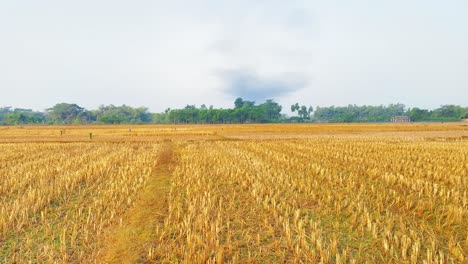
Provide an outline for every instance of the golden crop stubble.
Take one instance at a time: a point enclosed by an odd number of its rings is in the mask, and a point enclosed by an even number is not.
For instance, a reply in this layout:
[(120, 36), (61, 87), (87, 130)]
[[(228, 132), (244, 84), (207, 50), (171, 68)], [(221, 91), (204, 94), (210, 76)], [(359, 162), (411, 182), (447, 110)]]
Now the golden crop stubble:
[[(22, 143), (4, 146), (5, 153), (12, 152), (32, 153), (25, 156), (9, 155), (10, 159), (2, 160), (0, 190), (5, 194), (0, 201), (0, 226), (5, 243), (0, 248), (0, 259), (22, 262), (32, 260), (40, 262), (75, 261), (86, 261), (96, 251), (95, 244), (97, 237), (110, 225), (118, 222), (118, 218), (137, 199), (139, 190), (143, 188), (150, 174), (159, 150), (158, 145), (142, 143), (125, 144), (105, 143), (95, 144), (75, 143), (65, 144), (47, 143), (43, 144), (31, 143)], [(3, 162), (7, 162), (11, 166), (3, 166)]]
[(431, 142), (393, 138), (353, 138), (337, 136), (303, 140), (267, 140), (263, 141), (211, 142), (190, 144), (182, 151), (181, 160), (175, 172), (169, 202), (169, 214), (160, 233), (160, 239), (151, 255), (158, 260), (191, 260), (215, 262), (220, 259), (243, 262), (268, 260), (272, 261), (335, 262), (362, 261), (383, 262), (402, 261), (431, 263), (450, 260), (462, 262), (466, 260), (467, 234), (467, 171), (468, 142)]
[[(91, 260), (98, 250), (95, 240), (111, 226), (120, 225), (123, 212), (133, 205), (150, 174), (159, 148), (148, 141), (169, 137), (180, 140), (223, 139), (215, 142), (199, 141), (185, 142), (171, 182), (172, 186), (168, 198), (168, 214), (163, 224), (155, 226), (158, 239), (147, 250), (147, 260), (157, 262), (317, 262), (329, 263), (392, 262), (466, 262), (468, 249), (467, 200), (468, 142), (459, 136), (462, 128), (459, 124), (435, 125), (313, 125), (163, 126), (144, 126), (132, 129), (113, 126), (91, 127), (66, 127), (67, 131), (63, 138), (54, 129), (38, 127), (1, 130), (2, 141), (25, 142), (14, 144), (0, 144), (0, 262), (81, 262)], [(451, 136), (450, 140), (423, 141), (431, 133), (417, 134), (409, 131), (447, 131), (433, 134)], [(274, 138), (278, 140), (246, 141), (224, 141), (237, 135), (257, 139)], [(86, 139), (89, 143), (25, 143), (38, 140), (77, 141)], [(86, 137), (89, 128), (95, 129), (95, 141), (90, 142)], [(399, 137), (390, 134), (377, 134), (386, 131), (407, 131)], [(285, 140), (296, 137), (304, 139)]]

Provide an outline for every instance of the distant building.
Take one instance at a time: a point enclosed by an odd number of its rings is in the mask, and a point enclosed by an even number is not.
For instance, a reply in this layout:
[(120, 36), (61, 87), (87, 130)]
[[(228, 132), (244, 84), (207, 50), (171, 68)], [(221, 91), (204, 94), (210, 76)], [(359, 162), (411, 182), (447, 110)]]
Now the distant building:
[(395, 123), (406, 123), (411, 122), (410, 118), (407, 116), (396, 116), (392, 117), (391, 121)]

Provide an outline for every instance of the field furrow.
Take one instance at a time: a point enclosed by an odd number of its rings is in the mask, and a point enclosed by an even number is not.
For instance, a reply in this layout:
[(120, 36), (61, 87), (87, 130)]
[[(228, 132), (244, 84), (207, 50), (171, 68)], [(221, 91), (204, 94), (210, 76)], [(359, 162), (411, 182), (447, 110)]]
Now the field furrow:
[[(0, 263), (467, 263), (468, 257), (468, 135), (463, 124), (359, 125), (329, 125), (269, 125), (143, 126), (130, 129), (122, 126), (8, 128), (0, 131), (0, 161)], [(85, 137), (92, 130), (93, 139)]]

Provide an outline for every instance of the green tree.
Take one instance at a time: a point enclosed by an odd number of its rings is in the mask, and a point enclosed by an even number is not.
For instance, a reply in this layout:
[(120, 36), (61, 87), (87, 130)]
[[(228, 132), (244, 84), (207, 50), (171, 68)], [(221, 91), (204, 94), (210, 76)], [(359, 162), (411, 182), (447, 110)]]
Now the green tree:
[(294, 112), (292, 113), (297, 112), (299, 118), (298, 121), (303, 122), (306, 120), (310, 120), (311, 116), (311, 114), (313, 111), (313, 107), (311, 106), (308, 107), (304, 105), (300, 106), (299, 103), (295, 103), (297, 104), (291, 105), (291, 111)]
[(417, 122), (422, 121), (429, 121), (431, 118), (431, 112), (425, 109), (416, 108), (412, 108), (408, 110), (407, 115), (410, 117), (411, 121)]
[(11, 112), (11, 107), (1, 107), (0, 110), (0, 124), (4, 124), (4, 120), (5, 116)]
[(443, 121), (455, 121), (459, 120), (465, 116), (465, 110), (463, 107), (454, 105), (444, 105), (439, 108), (435, 109), (432, 113), (432, 115), (433, 119)]
[(120, 106), (116, 106), (112, 105), (105, 106), (101, 105), (95, 113), (96, 119), (99, 123), (112, 124), (138, 124), (149, 123), (153, 121), (153, 116), (146, 107), (141, 107), (135, 108), (128, 106), (124, 105)]
[(86, 110), (76, 104), (62, 103), (58, 103), (60, 104), (57, 104), (51, 108), (47, 109), (47, 111), (51, 119), (54, 123), (66, 124), (70, 124), (73, 123), (76, 118)]
[(7, 114), (4, 118), (4, 123), (8, 125), (13, 125), (26, 124), (27, 122), (27, 118), (25, 114), (20, 112), (14, 113), (15, 112)]
[(350, 105), (342, 107), (337, 107), (333, 106), (329, 107), (317, 107), (317, 108), (313, 115), (315, 120), (321, 122), (389, 122), (393, 116), (398, 116), (406, 114), (405, 107), (403, 104), (392, 104), (388, 106), (362, 106)]
[(298, 103), (291, 105), (291, 112), (294, 112), (300, 109), (300, 107)]
[(46, 118), (45, 114), (40, 112), (36, 112), (30, 109), (25, 109), (17, 108), (15, 109), (4, 116), (3, 123), (9, 125), (30, 124), (40, 124), (45, 122)]
[(237, 108), (241, 108), (244, 104), (244, 102), (242, 98), (237, 98), (234, 103), (236, 109)]
[(277, 103), (273, 100), (269, 99), (264, 103), (260, 105), (259, 104), (259, 109), (263, 110), (262, 111), (258, 110), (255, 112), (263, 112), (263, 119), (268, 122), (273, 122), (277, 120), (281, 117), (282, 106)]

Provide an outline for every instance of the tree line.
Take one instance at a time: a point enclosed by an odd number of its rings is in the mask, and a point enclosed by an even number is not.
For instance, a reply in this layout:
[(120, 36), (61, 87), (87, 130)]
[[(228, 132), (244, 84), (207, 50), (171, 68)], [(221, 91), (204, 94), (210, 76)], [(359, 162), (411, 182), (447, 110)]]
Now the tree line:
[(63, 103), (59, 103), (43, 112), (33, 111), (29, 109), (25, 109), (6, 107), (0, 108), (0, 124), (7, 125), (32, 124), (76, 124), (74, 125), (83, 124), (140, 124), (151, 123), (153, 115), (146, 107), (140, 107), (136, 108), (124, 105), (120, 106), (109, 105), (107, 106), (101, 106), (95, 110), (88, 110), (76, 104)]
[(407, 109), (404, 104), (391, 104), (387, 106), (362, 106), (350, 105), (343, 107), (317, 107), (314, 113), (313, 118), (315, 122), (342, 122), (346, 123), (363, 122), (389, 122), (393, 116), (408, 116), (412, 122), (444, 122), (459, 121), (465, 118), (468, 118), (468, 107), (463, 107), (455, 105), (444, 105), (439, 108), (433, 110), (421, 109), (416, 107)]
[(392, 104), (385, 106), (359, 106), (353, 105), (343, 106), (317, 107), (295, 104), (291, 105), (290, 109), (294, 116), (288, 116), (281, 113), (284, 108), (272, 99), (259, 104), (238, 97), (234, 102), (234, 107), (226, 109), (203, 105), (199, 107), (190, 104), (181, 109), (168, 109), (160, 113), (152, 113), (145, 107), (117, 106), (113, 105), (101, 106), (94, 110), (88, 110), (76, 104), (60, 103), (42, 112), (19, 108), (5, 107), (0, 107), (0, 125), (45, 124), (165, 124), (209, 124), (246, 123), (264, 123), (327, 122), (345, 123), (364, 122), (390, 122), (393, 116), (408, 116), (413, 122), (428, 122), (435, 121), (440, 122), (459, 121), (468, 117), (468, 107), (453, 105), (444, 105), (439, 108), (431, 110), (416, 108), (407, 108), (402, 104)]
[(228, 109), (217, 109), (212, 106), (208, 107), (206, 105), (202, 105), (198, 108), (194, 105), (188, 105), (182, 109), (168, 109), (162, 113), (157, 113), (153, 115), (153, 123), (157, 123), (161, 124), (172, 123), (177, 124), (181, 123), (188, 124), (215, 124), (238, 123), (271, 123), (278, 122), (284, 118), (281, 114), (282, 107), (277, 103), (272, 100), (268, 100), (261, 104), (256, 105), (254, 101), (248, 101), (241, 98), (237, 98), (234, 103), (234, 108)]

